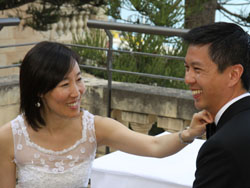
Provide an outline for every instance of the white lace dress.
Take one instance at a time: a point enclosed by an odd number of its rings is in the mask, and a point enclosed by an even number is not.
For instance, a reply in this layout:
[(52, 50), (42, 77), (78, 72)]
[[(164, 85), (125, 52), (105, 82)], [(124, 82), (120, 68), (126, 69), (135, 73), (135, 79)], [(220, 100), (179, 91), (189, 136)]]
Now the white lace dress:
[(19, 188), (80, 188), (87, 187), (91, 171), (92, 163), (95, 157), (97, 144), (96, 143), (94, 124), (94, 116), (87, 111), (84, 111), (82, 119), (82, 138), (79, 140), (72, 146), (61, 151), (54, 151), (43, 148), (31, 141), (28, 134), (24, 120), (22, 115), (20, 115), (15, 119), (11, 123), (14, 140), (15, 157), (14, 162), (16, 163), (18, 170), (18, 182)]

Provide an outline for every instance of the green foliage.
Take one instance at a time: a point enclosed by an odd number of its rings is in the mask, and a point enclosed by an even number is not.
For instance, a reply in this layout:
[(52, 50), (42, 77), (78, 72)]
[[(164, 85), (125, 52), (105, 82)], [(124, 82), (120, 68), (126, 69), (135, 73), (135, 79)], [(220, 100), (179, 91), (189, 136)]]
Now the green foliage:
[[(169, 63), (166, 59), (162, 58), (148, 57), (144, 57), (140, 55), (135, 55), (131, 56), (127, 54), (122, 54), (118, 56), (116, 60), (114, 60), (113, 67), (114, 69), (118, 69), (130, 71), (135, 72), (146, 73), (158, 75), (164, 75), (168, 76), (172, 75), (176, 76), (176, 72), (173, 70), (182, 69), (183, 65), (183, 64), (179, 62), (169, 61)], [(113, 80), (115, 80), (125, 82), (139, 83), (166, 87), (181, 88), (186, 88), (185, 84), (183, 82), (177, 81), (153, 78), (146, 77), (142, 76), (134, 75), (127, 74), (113, 73)], [(177, 74), (181, 74), (184, 72), (182, 71), (178, 71)], [(179, 76), (183, 78), (183, 75)]]
[[(159, 75), (177, 77), (183, 78), (185, 72), (182, 60), (169, 60), (164, 57), (154, 57), (143, 55), (139, 55), (135, 54), (133, 55), (121, 53), (113, 58), (113, 68), (135, 72), (145, 73)], [(165, 37), (159, 36), (140, 34), (136, 34), (132, 35), (128, 33), (122, 35), (126, 37), (124, 40), (128, 43), (128, 47), (122, 49), (129, 50), (135, 52), (142, 52), (158, 54), (165, 55), (168, 53), (168, 55), (178, 55), (180, 54), (179, 50), (182, 44), (178, 40), (170, 46), (171, 50), (166, 49), (166, 41)], [(156, 78), (152, 78), (135, 75), (126, 74), (113, 73), (113, 79), (119, 81), (128, 82), (132, 82), (146, 84), (177, 88), (186, 88), (185, 83), (178, 81), (168, 80)]]
[(184, 2), (181, 0), (163, 0), (165, 1), (157, 0), (116, 0), (115, 3), (113, 1), (109, 1), (110, 10), (108, 10), (108, 14), (114, 18), (115, 19), (121, 20), (121, 16), (119, 15), (121, 8), (122, 7), (129, 10), (135, 14), (131, 14), (128, 19), (124, 20), (124, 21), (128, 22), (139, 23), (143, 23), (139, 20), (143, 17), (144, 22), (152, 25), (173, 27), (177, 22), (179, 24), (184, 18), (184, 9), (182, 3)]
[[(81, 35), (74, 35), (73, 38), (73, 44), (78, 44), (88, 46), (98, 47), (105, 48), (107, 47), (107, 40), (106, 35), (102, 30), (98, 29), (91, 29), (85, 33), (85, 36)], [(87, 48), (75, 47), (71, 48), (78, 53), (81, 57), (81, 63), (84, 64), (93, 66), (106, 67), (106, 63), (107, 59), (106, 55), (106, 51), (100, 50), (95, 50)], [(98, 70), (90, 69), (86, 69), (86, 72), (93, 74), (99, 77), (106, 78), (106, 72)]]
[[(128, 7), (132, 10), (138, 12), (136, 15), (132, 15), (128, 18), (127, 22), (138, 24), (147, 24), (161, 26), (173, 27), (180, 26), (180, 22), (183, 18), (183, 6), (181, 0), (168, 0), (164, 1), (146, 0), (124, 0), (109, 5), (113, 9), (118, 9), (116, 13), (119, 12), (119, 6)], [(183, 61), (171, 60), (167, 60), (166, 58), (137, 55), (120, 54), (119, 56), (115, 56), (113, 63), (113, 68), (118, 69), (136, 72), (177, 77), (184, 78), (184, 71)], [(136, 52), (144, 52), (165, 55), (170, 55), (179, 56), (183, 55), (182, 49), (182, 43), (180, 38), (134, 33), (123, 32), (120, 34), (122, 42), (120, 49), (133, 51)], [(178, 88), (186, 88), (185, 83), (178, 81), (158, 79), (132, 75), (122, 75), (117, 73), (113, 73), (113, 79), (125, 82), (132, 82), (155, 85)], [(110, 14), (115, 18), (120, 19), (117, 14)]]
[[(179, 60), (168, 60), (162, 57), (153, 57), (141, 55), (133, 55), (125, 53), (114, 53), (113, 56), (113, 64), (112, 62), (113, 69), (124, 70), (134, 72), (146, 73), (159, 75), (163, 75), (177, 77), (184, 77), (184, 69), (183, 62)], [(127, 38), (122, 42), (128, 42), (128, 46), (122, 50), (127, 50), (132, 49), (137, 52), (144, 52), (160, 54), (165, 55), (167, 51), (162, 44), (165, 40), (165, 38), (161, 36), (157, 36), (141, 34), (134, 34), (133, 36), (128, 33), (124, 34)], [(167, 87), (182, 88), (186, 88), (185, 83), (178, 81), (168, 80), (152, 78), (136, 75), (124, 74), (113, 72), (112, 75), (112, 80), (117, 81), (155, 85)], [(101, 67), (106, 67), (106, 61), (107, 57), (105, 51), (89, 49), (87, 48), (73, 47), (74, 50), (81, 55), (83, 64)], [(107, 41), (105, 33), (100, 30), (92, 29), (88, 32), (86, 32), (85, 36), (74, 36), (73, 44), (80, 44), (90, 46), (102, 47), (103, 48), (107, 47)], [(106, 71), (103, 71), (91, 69), (86, 69), (86, 72), (93, 74), (96, 76), (107, 79)], [(173, 56), (174, 55), (179, 54), (178, 50), (169, 50)], [(176, 42), (172, 45), (174, 49), (180, 49), (173, 45), (181, 45)], [(153, 40), (158, 42), (149, 42)]]
[(120, 16), (121, 12), (121, 4), (122, 4), (120, 0), (111, 1), (113, 0), (109, 1), (109, 8), (107, 9), (107, 13), (108, 15), (112, 15), (113, 18), (117, 19), (121, 19), (121, 14)]
[(182, 0), (167, 0), (163, 1), (147, 0), (130, 0), (131, 3), (134, 7), (142, 16), (147, 17), (150, 21), (152, 23), (155, 25), (162, 26), (167, 26), (171, 27), (180, 22), (183, 18), (183, 13)]
[[(184, 78), (184, 70), (183, 61), (179, 60), (171, 60), (164, 57), (154, 57), (143, 55), (120, 53), (113, 53), (113, 61), (112, 65), (113, 69), (124, 70), (134, 72), (161, 75)], [(122, 32), (120, 35), (121, 41), (120, 50), (126, 50), (136, 52), (151, 53), (165, 55), (181, 56), (182, 51), (182, 43), (180, 38), (172, 37), (167, 38), (164, 36), (144, 34), (138, 33)], [(131, 1), (138, 11), (140, 9), (145, 15), (150, 14), (147, 19), (143, 17), (138, 16), (134, 23), (141, 23), (142, 21), (156, 25), (160, 25), (172, 27), (180, 20), (173, 17), (178, 17), (179, 13), (177, 6), (181, 6), (179, 1), (174, 3), (172, 0), (166, 1), (135, 1)], [(152, 78), (136, 75), (112, 72), (112, 79), (116, 81), (138, 83), (178, 88), (186, 88), (185, 83), (180, 81), (168, 80), (156, 78)], [(88, 49), (81, 49), (77, 51), (83, 58), (85, 64), (90, 64), (96, 66), (106, 67), (106, 53)], [(106, 47), (106, 42), (102, 43), (104, 40), (103, 36), (97, 29), (94, 33), (93, 29), (91, 32), (87, 33), (85, 38), (81, 37), (74, 37), (74, 43), (92, 46)], [(100, 77), (105, 78), (107, 77), (105, 72), (91, 69), (87, 71)], [(111, 7), (120, 6), (124, 1), (113, 1), (110, 5)], [(110, 13), (119, 18), (119, 9), (113, 9)], [(172, 8), (165, 3), (168, 2), (173, 6)], [(129, 22), (133, 22), (132, 18)]]
[[(42, 31), (46, 31), (52, 29), (52, 25), (50, 24), (56, 23), (58, 22), (60, 18), (60, 14), (57, 13), (59, 7), (54, 7), (54, 6), (46, 8), (42, 7), (38, 7), (33, 5), (30, 5), (27, 10), (26, 13), (34, 16), (31, 17), (26, 19), (26, 23), (25, 25), (36, 29)], [(44, 24), (45, 23), (47, 24)]]

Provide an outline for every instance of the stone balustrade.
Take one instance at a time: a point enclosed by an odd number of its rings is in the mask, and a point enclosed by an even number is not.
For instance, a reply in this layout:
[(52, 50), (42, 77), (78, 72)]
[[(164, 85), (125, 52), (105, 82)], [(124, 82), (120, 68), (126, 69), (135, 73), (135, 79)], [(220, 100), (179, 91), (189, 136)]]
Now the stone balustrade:
[[(61, 18), (58, 23), (53, 24), (52, 29), (53, 27), (52, 31), (56, 32), (57, 36), (57, 37), (62, 38), (66, 37), (71, 37), (72, 40), (72, 34), (76, 34), (82, 36), (84, 36), (85, 33), (88, 28), (87, 27), (87, 20), (90, 19), (107, 20), (107, 16), (103, 13), (105, 12), (104, 9), (88, 6), (87, 4), (86, 9), (90, 11), (84, 11), (80, 12), (75, 15), (67, 16)], [(65, 7), (63, 8), (65, 11), (65, 15), (67, 15), (67, 12), (71, 12), (70, 11), (69, 7)], [(91, 10), (93, 10), (98, 14), (93, 15)]]
[[(107, 16), (104, 14), (104, 10), (101, 8), (96, 8), (91, 6), (86, 8), (87, 12), (78, 12), (71, 17), (62, 17), (59, 22), (52, 25), (52, 29), (48, 31), (40, 32), (42, 31), (36, 31), (29, 27), (23, 27), (23, 21), (17, 26), (4, 27), (0, 32), (0, 40), (1, 46), (18, 44), (39, 42), (44, 40), (61, 42), (64, 43), (72, 43), (73, 35), (76, 34), (83, 37), (86, 29), (87, 19), (107, 20)], [(0, 66), (6, 66), (14, 64), (19, 62), (23, 59), (25, 55), (34, 45), (17, 47), (1, 48), (0, 51), (0, 60), (1, 58)], [(10, 68), (8, 69), (0, 69), (0, 77), (9, 75), (18, 74), (19, 70), (18, 68)], [(7, 9), (1, 12), (0, 18), (7, 18), (15, 11)], [(70, 11), (66, 6), (61, 8), (65, 10), (65, 14)], [(24, 10), (28, 7), (24, 5), (21, 9)], [(95, 15), (91, 14), (94, 10), (97, 14)]]

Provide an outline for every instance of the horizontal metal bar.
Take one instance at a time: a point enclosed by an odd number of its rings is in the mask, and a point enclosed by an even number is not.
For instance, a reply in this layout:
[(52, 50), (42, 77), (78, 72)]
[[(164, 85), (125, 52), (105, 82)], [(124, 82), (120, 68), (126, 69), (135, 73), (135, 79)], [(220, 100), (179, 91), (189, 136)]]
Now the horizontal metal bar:
[(0, 48), (4, 48), (15, 47), (19, 47), (33, 45), (37, 44), (39, 42), (34, 42), (32, 43), (28, 43), (16, 44), (8, 45), (4, 45), (0, 46)]
[(98, 67), (89, 65), (85, 65), (81, 64), (78, 66), (81, 68), (87, 68), (99, 70), (105, 71), (107, 69), (103, 67)]
[[(110, 71), (115, 72), (129, 74), (139, 75), (142, 76), (154, 78), (169, 79), (173, 80), (184, 81), (184, 79), (182, 78), (173, 77), (158, 75), (151, 74), (145, 73), (134, 72), (121, 70), (114, 69), (110, 69)], [(79, 66), (82, 68), (87, 68), (99, 70), (105, 71), (106, 69), (107, 68), (101, 67), (97, 67), (88, 65), (84, 65), (80, 64)], [(20, 64), (13, 64), (15, 65), (4, 66), (0, 66), (0, 69), (12, 68), (19, 67), (22, 65)]]
[(93, 20), (88, 20), (87, 22), (87, 26), (91, 28), (97, 28), (102, 29), (115, 30), (132, 32), (136, 32), (148, 34), (162, 35), (167, 36), (181, 36), (188, 32), (190, 30), (186, 29), (178, 29), (165, 27), (159, 26), (153, 26), (138, 24), (132, 24), (124, 23), (112, 22)]
[(18, 18), (0, 18), (0, 25), (1, 27), (8, 26), (14, 26), (19, 25), (20, 21), (20, 19)]
[[(175, 56), (167, 55), (156, 54), (143, 52), (139, 52), (124, 50), (119, 50), (111, 49), (110, 51), (118, 53), (127, 53), (132, 55), (136, 54), (138, 55), (142, 55), (154, 57), (160, 57), (170, 59), (180, 60), (184, 61), (184, 57)], [(75, 47), (79, 47), (92, 49), (99, 50), (107, 51), (110, 49), (106, 48), (96, 47), (84, 45), (70, 44), (65, 44), (68, 46)]]
[[(127, 53), (133, 55), (133, 54), (149, 56), (154, 57), (160, 57), (169, 59), (173, 59), (180, 60), (184, 61), (184, 57), (173, 56), (167, 55), (153, 54), (151, 53), (139, 52), (124, 50), (117, 50), (113, 49), (110, 51), (118, 53)], [(78, 47), (92, 49), (106, 51), (108, 51), (108, 48), (96, 47), (84, 45), (72, 44), (65, 44), (65, 45), (73, 47)], [(39, 42), (35, 42), (31, 43), (16, 44), (8, 45), (4, 45), (0, 46), (0, 50), (2, 48), (16, 47), (19, 47), (33, 45), (37, 44)]]
[(183, 60), (186, 58), (177, 56), (163, 55), (150, 53), (142, 52), (131, 51), (125, 50), (111, 50), (114, 52), (124, 53), (128, 53), (132, 55), (134, 54), (141, 55), (149, 56), (154, 57), (160, 57), (169, 59), (173, 59), (185, 61)]
[(108, 51), (108, 48), (97, 47), (84, 45), (76, 44), (65, 44), (65, 45), (73, 47), (78, 47), (92, 49), (99, 50)]
[(144, 73), (135, 72), (120, 70), (115, 69), (111, 69), (112, 72), (115, 72), (127, 74), (137, 75), (147, 77), (153, 78), (157, 78), (169, 80), (182, 81), (184, 81), (184, 78), (173, 77), (169, 76), (165, 76), (152, 74)]
[[(184, 81), (184, 78), (173, 77), (169, 76), (165, 76), (152, 74), (144, 73), (134, 72), (121, 70), (115, 69), (110, 69), (111, 72), (123, 73), (124, 74), (129, 74), (141, 76), (153, 78), (157, 78), (161, 79), (170, 80), (180, 81)], [(107, 69), (102, 67), (98, 67), (87, 65), (82, 65), (81, 63), (80, 67), (83, 68), (87, 68), (99, 70), (105, 70)]]
[(0, 70), (1, 69), (11, 68), (20, 67), (21, 64), (15, 64), (11, 65), (5, 66), (0, 66)]

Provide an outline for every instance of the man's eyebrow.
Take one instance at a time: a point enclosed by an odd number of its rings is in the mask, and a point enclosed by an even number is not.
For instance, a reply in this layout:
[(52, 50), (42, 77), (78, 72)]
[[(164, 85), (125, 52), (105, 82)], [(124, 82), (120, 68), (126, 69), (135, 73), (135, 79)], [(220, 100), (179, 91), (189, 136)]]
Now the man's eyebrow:
[[(196, 65), (200, 66), (202, 64), (199, 62), (194, 61), (194, 62), (189, 63), (189, 65), (195, 66)], [(187, 65), (187, 63), (188, 62), (184, 61), (184, 64)]]

